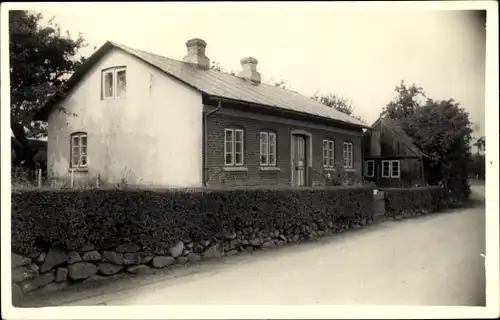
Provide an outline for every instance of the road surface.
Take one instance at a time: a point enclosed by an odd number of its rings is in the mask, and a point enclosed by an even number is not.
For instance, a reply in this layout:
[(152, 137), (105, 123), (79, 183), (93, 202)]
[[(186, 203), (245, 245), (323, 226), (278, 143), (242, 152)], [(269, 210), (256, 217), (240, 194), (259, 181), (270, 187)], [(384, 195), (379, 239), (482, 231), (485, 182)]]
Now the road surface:
[[(45, 301), (50, 304), (74, 306), (113, 305), (234, 304), (343, 304), (485, 306), (485, 282), (484, 259), (481, 255), (485, 252), (485, 206), (479, 207), (396, 221), (389, 221), (358, 230), (341, 234), (313, 243), (301, 244), (253, 254), (228, 258), (218, 262), (205, 263), (159, 275), (122, 280), (111, 287), (90, 289), (83, 292), (67, 293), (58, 301)], [(476, 196), (484, 197), (484, 186), (473, 186)]]

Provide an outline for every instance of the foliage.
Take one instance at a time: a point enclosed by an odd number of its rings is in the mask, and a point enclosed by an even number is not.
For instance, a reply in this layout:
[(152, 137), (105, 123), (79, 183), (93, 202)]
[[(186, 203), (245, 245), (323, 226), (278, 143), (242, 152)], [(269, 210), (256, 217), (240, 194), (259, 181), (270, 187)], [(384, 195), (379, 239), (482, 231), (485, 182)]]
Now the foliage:
[(397, 97), (384, 108), (382, 115), (398, 121), (403, 129), (413, 140), (415, 144), (426, 156), (424, 160), (427, 182), (432, 185), (438, 184), (442, 180), (451, 192), (452, 196), (459, 200), (469, 197), (470, 187), (468, 183), (468, 171), (471, 153), (470, 149), (472, 140), (471, 135), (472, 131), (468, 113), (456, 102), (452, 99), (446, 100), (434, 100), (429, 98), (423, 103), (418, 100), (426, 96), (423, 89), (413, 84), (409, 87), (402, 81), (400, 85), (396, 87)]
[(70, 74), (79, 66), (85, 62), (85, 58), (76, 59), (77, 51), (86, 45), (80, 34), (76, 39), (72, 39), (68, 31), (64, 36), (58, 25), (51, 20), (47, 25), (42, 25), (42, 15), (25, 11), (11, 10), (9, 14), (9, 40), (10, 60), (11, 128), (15, 137), (21, 145), (20, 154), (16, 155), (15, 165), (24, 160), (29, 167), (33, 167), (32, 150), (26, 140), (26, 136), (44, 136), (46, 129), (42, 123), (33, 121), (35, 115), (46, 101), (54, 94), (64, 89), (65, 84)]
[(471, 159), (469, 171), (471, 176), (475, 179), (476, 178), (483, 180), (485, 179), (485, 156), (481, 154), (477, 153), (477, 154), (472, 155), (472, 159)]
[(447, 207), (446, 189), (438, 186), (428, 186), (430, 187), (408, 188), (404, 188), (384, 189), (385, 214), (390, 217), (401, 216), (417, 215), (431, 213), (441, 211)]
[(311, 98), (327, 106), (335, 109), (338, 111), (353, 117), (361, 121), (367, 123), (362, 117), (353, 115), (355, 108), (353, 107), (352, 102), (340, 96), (334, 94), (330, 94), (322, 95), (317, 93)]
[(176, 240), (191, 237), (194, 241), (210, 239), (225, 231), (239, 231), (250, 228), (271, 229), (279, 230), (286, 234), (307, 223), (357, 223), (364, 218), (371, 219), (373, 215), (373, 203), (372, 188), (361, 187), (342, 187), (295, 189), (176, 190), (106, 190), (102, 189), (57, 191), (53, 190), (12, 192), (12, 251), (22, 254), (27, 254), (36, 249), (36, 243), (42, 242), (49, 243), (53, 246), (61, 245), (72, 251), (87, 242), (99, 245), (117, 246), (124, 243), (133, 242), (153, 251), (172, 245)]
[(476, 138), (473, 144), (477, 149), (477, 152), (480, 153), (485, 151), (485, 137), (483, 136)]

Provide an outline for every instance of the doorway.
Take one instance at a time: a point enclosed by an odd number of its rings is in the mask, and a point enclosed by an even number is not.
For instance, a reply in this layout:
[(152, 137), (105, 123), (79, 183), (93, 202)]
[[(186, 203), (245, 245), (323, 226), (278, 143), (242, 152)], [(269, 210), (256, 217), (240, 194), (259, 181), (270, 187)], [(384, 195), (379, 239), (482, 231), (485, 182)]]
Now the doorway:
[(292, 168), (292, 187), (303, 187), (308, 185), (308, 169), (309, 165), (308, 146), (309, 141), (308, 136), (300, 134), (292, 134), (292, 150), (291, 154), (292, 158), (291, 160)]

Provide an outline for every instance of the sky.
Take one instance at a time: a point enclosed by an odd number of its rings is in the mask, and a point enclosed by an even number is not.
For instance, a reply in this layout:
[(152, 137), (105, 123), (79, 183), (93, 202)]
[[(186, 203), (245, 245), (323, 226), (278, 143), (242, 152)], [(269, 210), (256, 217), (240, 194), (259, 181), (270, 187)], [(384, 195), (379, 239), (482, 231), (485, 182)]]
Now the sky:
[(485, 63), (486, 47), (485, 17), (475, 11), (371, 10), (352, 6), (340, 7), (333, 2), (311, 3), (298, 2), (288, 3), (219, 3), (167, 2), (136, 5), (138, 3), (97, 4), (84, 6), (52, 5), (49, 10), (40, 11), (47, 19), (53, 17), (63, 30), (68, 30), (74, 35), (81, 33), (89, 45), (81, 54), (88, 55), (107, 40), (181, 60), (186, 53), (185, 41), (195, 37), (204, 39), (207, 43), (206, 55), (228, 71), (240, 71), (240, 58), (251, 56), (258, 59), (258, 69), (264, 80), (285, 81), (288, 87), (310, 97), (315, 93), (334, 93), (352, 101), (356, 113), (371, 123), (375, 121), (384, 106), (395, 97), (395, 87), (401, 80), (421, 86), (429, 97), (443, 100), (451, 98), (459, 102), (469, 113), (478, 135), (484, 135), (485, 119)]

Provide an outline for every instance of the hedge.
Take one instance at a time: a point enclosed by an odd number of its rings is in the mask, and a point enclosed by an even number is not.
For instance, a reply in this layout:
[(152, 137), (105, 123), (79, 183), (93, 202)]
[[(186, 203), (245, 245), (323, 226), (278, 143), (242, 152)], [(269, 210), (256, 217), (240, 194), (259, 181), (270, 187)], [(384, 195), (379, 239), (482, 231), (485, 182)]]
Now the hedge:
[(448, 199), (445, 188), (438, 186), (426, 186), (428, 187), (410, 188), (394, 188), (384, 189), (384, 198), (386, 215), (390, 217), (414, 215), (436, 212), (440, 211), (448, 207)]
[(91, 243), (101, 246), (101, 248), (114, 247), (124, 243), (136, 243), (142, 245), (144, 251), (155, 252), (173, 244), (176, 240), (190, 238), (196, 240), (211, 239), (225, 232), (253, 228), (289, 232), (304, 225), (328, 223), (356, 223), (366, 218), (371, 219), (373, 215), (373, 197), (371, 187), (336, 187), (303, 189), (213, 190), (120, 190), (31, 190), (12, 192), (12, 250), (17, 253), (28, 254), (40, 248), (52, 246), (61, 246), (68, 250), (74, 250), (84, 244)]

